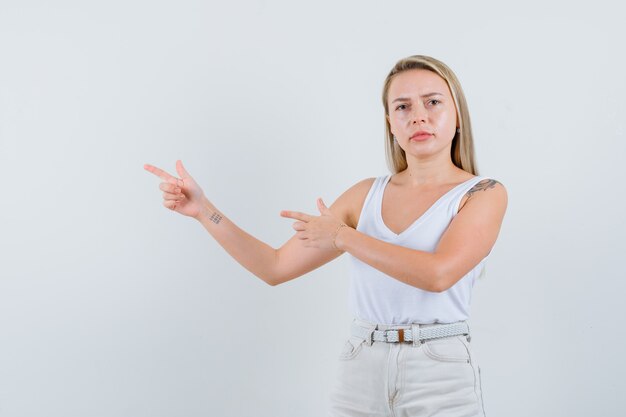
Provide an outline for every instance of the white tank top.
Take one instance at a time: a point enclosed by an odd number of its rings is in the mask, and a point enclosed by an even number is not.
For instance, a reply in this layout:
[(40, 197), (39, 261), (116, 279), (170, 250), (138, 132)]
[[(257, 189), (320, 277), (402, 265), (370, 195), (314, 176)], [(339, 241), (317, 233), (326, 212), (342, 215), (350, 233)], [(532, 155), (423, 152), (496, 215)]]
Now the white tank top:
[[(429, 324), (436, 323), (450, 323), (468, 319), (471, 299), (471, 292), (475, 279), (482, 271), (486, 257), (454, 285), (446, 291), (438, 293), (427, 291), (405, 284), (374, 268), (346, 252), (348, 256), (350, 281), (349, 292), (349, 306), (354, 317), (374, 323), (391, 325), (415, 323)], [(383, 223), (381, 211), (383, 191), (392, 175), (377, 177), (367, 195), (364, 203), (356, 230), (383, 241), (421, 251), (434, 252), (441, 237), (458, 211), (460, 202), (467, 191), (486, 177), (476, 176), (456, 186), (440, 198), (419, 218), (399, 235), (392, 231)]]

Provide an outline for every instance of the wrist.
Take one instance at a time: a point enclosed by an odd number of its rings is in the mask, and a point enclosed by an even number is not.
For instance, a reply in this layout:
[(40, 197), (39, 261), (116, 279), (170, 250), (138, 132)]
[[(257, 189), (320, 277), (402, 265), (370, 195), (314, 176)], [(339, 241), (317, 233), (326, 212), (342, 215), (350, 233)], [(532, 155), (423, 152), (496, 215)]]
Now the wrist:
[(202, 223), (204, 223), (210, 216), (210, 215), (216, 211), (216, 209), (213, 205), (207, 198), (203, 196), (201, 200), (200, 209), (197, 216), (195, 216), (195, 219)]
[(338, 250), (345, 252), (345, 238), (347, 232), (348, 234), (348, 229), (352, 229), (350, 227), (343, 223), (338, 227), (334, 236), (333, 242), (333, 246)]

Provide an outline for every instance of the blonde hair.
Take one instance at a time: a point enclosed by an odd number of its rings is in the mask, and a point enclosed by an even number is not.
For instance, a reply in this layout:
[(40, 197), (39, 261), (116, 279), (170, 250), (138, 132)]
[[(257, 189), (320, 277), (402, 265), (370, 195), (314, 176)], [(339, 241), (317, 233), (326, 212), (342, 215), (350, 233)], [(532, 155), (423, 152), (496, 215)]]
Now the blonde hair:
[(442, 62), (431, 57), (422, 55), (414, 55), (398, 61), (385, 79), (382, 95), (383, 104), (385, 112), (385, 145), (387, 164), (394, 174), (404, 170), (408, 167), (405, 152), (394, 140), (387, 117), (389, 113), (387, 100), (390, 84), (396, 75), (407, 70), (418, 69), (424, 69), (435, 73), (445, 80), (451, 92), (456, 108), (460, 132), (455, 134), (451, 146), (451, 161), (458, 167), (474, 175), (478, 175), (478, 170), (474, 156), (474, 149), (469, 112), (464, 93), (456, 76), (450, 68)]

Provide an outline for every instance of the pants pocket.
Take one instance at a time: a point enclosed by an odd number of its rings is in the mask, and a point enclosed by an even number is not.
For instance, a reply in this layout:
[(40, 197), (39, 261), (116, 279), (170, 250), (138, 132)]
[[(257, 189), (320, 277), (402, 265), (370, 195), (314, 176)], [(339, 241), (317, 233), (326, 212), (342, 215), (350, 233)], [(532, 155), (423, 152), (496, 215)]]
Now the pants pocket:
[(365, 339), (354, 336), (352, 336), (345, 342), (339, 357), (340, 360), (349, 360), (354, 359), (358, 355), (362, 348), (365, 341)]
[(463, 336), (454, 336), (437, 339), (427, 340), (422, 346), (425, 355), (434, 360), (440, 362), (461, 362), (470, 363), (470, 353), (468, 348), (462, 339)]

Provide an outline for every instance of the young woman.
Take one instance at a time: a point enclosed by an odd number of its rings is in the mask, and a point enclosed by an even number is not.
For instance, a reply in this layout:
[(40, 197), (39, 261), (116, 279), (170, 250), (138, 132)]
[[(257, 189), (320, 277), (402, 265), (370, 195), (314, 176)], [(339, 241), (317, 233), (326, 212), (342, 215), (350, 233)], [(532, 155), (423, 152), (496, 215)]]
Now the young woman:
[(178, 178), (148, 164), (144, 168), (160, 177), (165, 207), (197, 219), (228, 253), (247, 269), (270, 285), (277, 285), (303, 275), (347, 252), (351, 266), (350, 307), (354, 316), (349, 335), (339, 358), (338, 378), (330, 398), (332, 416), (404, 416), (461, 417), (484, 416), (479, 366), (471, 348), (468, 322), (472, 287), (497, 239), (507, 205), (507, 194), (504, 185), (493, 179), (477, 175), (469, 113), (464, 95), (457, 77), (444, 63), (427, 56), (417, 55), (400, 60), (386, 77), (382, 94), (386, 126), (386, 151), (392, 174), (363, 180), (348, 189), (329, 208), (318, 198), (319, 215), (290, 211), (281, 212), (282, 216), (294, 219), (295, 235), (279, 249), (274, 249), (237, 227), (206, 198), (198, 185), (184, 168), (181, 161), (177, 161)]

